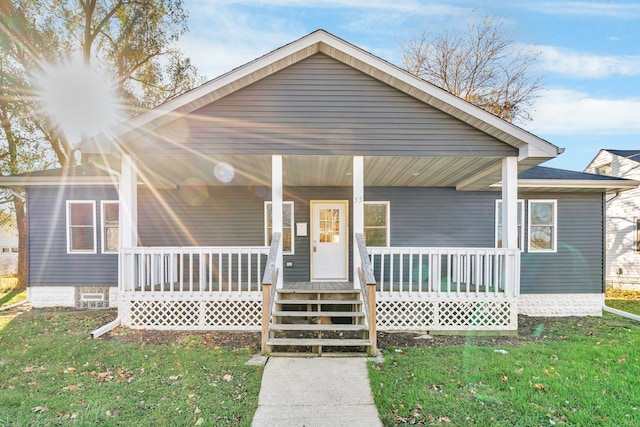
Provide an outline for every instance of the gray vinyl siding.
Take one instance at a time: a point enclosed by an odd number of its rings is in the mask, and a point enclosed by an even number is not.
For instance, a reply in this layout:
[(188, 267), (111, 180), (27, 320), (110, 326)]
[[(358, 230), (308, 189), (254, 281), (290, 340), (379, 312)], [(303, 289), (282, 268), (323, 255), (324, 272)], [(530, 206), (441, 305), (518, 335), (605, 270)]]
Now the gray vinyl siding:
[(543, 195), (521, 195), (525, 200), (544, 199), (556, 199), (558, 224), (557, 253), (536, 253), (526, 252), (521, 255), (521, 293), (604, 293), (604, 283), (603, 279), (604, 269), (603, 238), (604, 204), (601, 193), (559, 193)]
[(157, 153), (184, 153), (184, 147), (205, 154), (319, 154), (386, 156), (498, 156), (517, 155), (516, 149), (416, 99), (323, 54), (317, 54), (204, 107), (184, 118), (179, 119), (154, 133), (162, 136), (153, 141), (142, 135), (136, 135), (126, 144), (140, 153), (152, 149)]
[[(210, 187), (198, 197), (180, 190), (164, 190), (154, 193), (140, 188), (138, 213), (140, 245), (147, 246), (264, 246), (264, 202), (272, 199), (268, 187)], [(465, 247), (493, 247), (495, 239), (495, 200), (501, 197), (499, 192), (459, 192), (452, 188), (423, 188), (369, 187), (365, 190), (365, 201), (390, 201), (390, 246)], [(600, 193), (556, 193), (552, 194), (520, 194), (519, 198), (527, 201), (533, 199), (557, 199), (557, 217), (558, 253), (538, 253), (522, 252), (521, 273), (521, 293), (601, 293), (603, 288), (603, 199)], [(65, 199), (96, 200), (99, 208), (99, 201), (116, 199), (115, 190), (86, 188), (67, 188), (60, 194), (54, 188), (31, 188), (28, 193), (30, 234), (30, 284), (35, 285), (72, 285), (115, 284), (117, 276), (117, 257), (113, 255), (91, 254), (66, 254)], [(294, 223), (307, 223), (310, 230), (310, 200), (349, 200), (349, 273), (352, 274), (352, 187), (285, 187), (284, 200), (294, 201)], [(308, 281), (310, 272), (310, 232), (306, 236), (295, 236), (295, 254), (284, 256), (285, 262), (292, 261), (294, 267), (284, 268), (284, 281)], [(528, 215), (525, 215), (525, 248), (527, 239)], [(101, 224), (98, 210), (97, 225)]]
[[(101, 221), (100, 200), (118, 200), (115, 189), (108, 187), (78, 187), (62, 186), (58, 188), (48, 187), (30, 187), (27, 192), (27, 210), (29, 255), (28, 264), (28, 281), (30, 286), (117, 286), (118, 260), (117, 254), (101, 254), (101, 238), (100, 227)], [(67, 254), (66, 215), (66, 200), (84, 200), (96, 202), (97, 254)]]

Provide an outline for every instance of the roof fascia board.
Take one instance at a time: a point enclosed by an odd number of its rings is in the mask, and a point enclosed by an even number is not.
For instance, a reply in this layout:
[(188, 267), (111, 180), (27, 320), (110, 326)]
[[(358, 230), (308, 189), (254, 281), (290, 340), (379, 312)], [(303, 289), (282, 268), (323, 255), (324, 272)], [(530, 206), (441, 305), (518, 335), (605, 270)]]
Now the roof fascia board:
[(118, 181), (118, 178), (104, 177), (17, 177), (4, 177), (0, 178), (0, 186), (3, 187), (26, 186), (49, 186), (72, 185), (99, 186), (104, 185), (116, 185)]
[[(598, 180), (565, 180), (543, 179), (518, 179), (518, 188), (541, 188), (574, 189), (593, 189), (616, 190), (620, 190), (622, 191), (636, 188), (640, 186), (640, 182), (631, 180), (605, 182)], [(501, 188), (503, 183), (499, 182), (490, 186), (493, 188)]]

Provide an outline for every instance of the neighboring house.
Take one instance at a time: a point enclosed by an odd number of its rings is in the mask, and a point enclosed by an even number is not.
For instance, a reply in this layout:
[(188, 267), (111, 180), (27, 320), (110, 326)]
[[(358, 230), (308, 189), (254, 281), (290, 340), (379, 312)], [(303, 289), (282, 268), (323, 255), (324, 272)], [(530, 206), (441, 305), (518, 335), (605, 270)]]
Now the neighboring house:
[[(609, 196), (606, 207), (606, 285), (617, 288), (640, 290), (640, 188)], [(602, 149), (595, 157), (586, 168), (585, 172), (640, 181), (640, 150), (626, 150)]]
[[(600, 315), (604, 290), (603, 215), (606, 194), (637, 187), (633, 181), (537, 166), (561, 153), (561, 149), (450, 94), (324, 31), (316, 31), (207, 83), (82, 145), (82, 152), (93, 159), (89, 165), (2, 178), (0, 185), (26, 187), (29, 225), (29, 284), (34, 305), (117, 305), (124, 326), (167, 329), (259, 329), (262, 319), (276, 321), (278, 309), (263, 311), (262, 279), (277, 269), (277, 289), (358, 289), (375, 280), (376, 318), (379, 330), (517, 330), (517, 315)], [(281, 236), (272, 253), (268, 258), (272, 236)]]
[(17, 230), (13, 228), (0, 227), (0, 275), (3, 276), (15, 275), (17, 273), (18, 259), (18, 237)]

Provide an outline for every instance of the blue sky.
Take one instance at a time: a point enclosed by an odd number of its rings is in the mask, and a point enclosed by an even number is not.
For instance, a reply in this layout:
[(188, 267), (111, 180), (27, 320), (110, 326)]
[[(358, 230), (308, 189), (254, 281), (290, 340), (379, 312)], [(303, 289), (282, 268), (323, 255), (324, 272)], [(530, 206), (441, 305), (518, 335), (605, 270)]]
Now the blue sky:
[(496, 15), (512, 31), (515, 43), (534, 47), (540, 54), (534, 70), (545, 86), (534, 106), (533, 121), (521, 124), (525, 129), (567, 150), (558, 158), (544, 165), (582, 171), (601, 148), (640, 149), (640, 0), (603, 1), (517, 0), (470, 1), (466, 0), (331, 0), (319, 2), (300, 0), (184, 0), (190, 15), (189, 22), (190, 32), (181, 40), (181, 47), (208, 78), (213, 78), (320, 28), (324, 29), (396, 65), (401, 65), (402, 44), (420, 36), (425, 30), (436, 32), (461, 28), (470, 16)]

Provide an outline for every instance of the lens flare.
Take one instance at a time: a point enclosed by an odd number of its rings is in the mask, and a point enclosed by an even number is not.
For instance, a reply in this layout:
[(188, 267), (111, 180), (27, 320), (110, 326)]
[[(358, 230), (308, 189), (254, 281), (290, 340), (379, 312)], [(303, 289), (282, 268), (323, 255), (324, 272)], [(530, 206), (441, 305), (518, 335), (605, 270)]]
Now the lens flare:
[(214, 175), (220, 182), (227, 183), (231, 182), (235, 175), (234, 167), (227, 163), (223, 162), (217, 164), (214, 168)]
[(205, 182), (199, 178), (191, 177), (182, 182), (179, 187), (179, 193), (182, 200), (190, 206), (202, 206), (209, 198), (209, 191)]
[(120, 109), (115, 87), (104, 74), (83, 64), (81, 60), (73, 60), (59, 65), (47, 67), (39, 74), (33, 76), (33, 84), (36, 89), (36, 97), (41, 105), (42, 112), (48, 116), (54, 123), (60, 126), (70, 143), (75, 144), (79, 143), (82, 137), (90, 137), (102, 132), (115, 123), (119, 116)]

